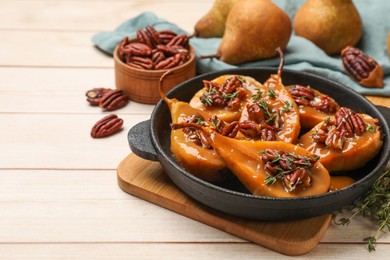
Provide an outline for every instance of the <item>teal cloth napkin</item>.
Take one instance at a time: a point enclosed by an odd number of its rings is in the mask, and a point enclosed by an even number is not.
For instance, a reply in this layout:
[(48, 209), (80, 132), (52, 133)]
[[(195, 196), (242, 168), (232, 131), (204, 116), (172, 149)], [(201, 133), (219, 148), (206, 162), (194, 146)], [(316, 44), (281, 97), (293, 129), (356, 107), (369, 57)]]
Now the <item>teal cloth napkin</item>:
[[(357, 47), (361, 49), (370, 56), (374, 57), (381, 66), (385, 75), (385, 85), (383, 89), (371, 88), (365, 88), (361, 86), (354, 81), (346, 74), (342, 64), (340, 56), (329, 56), (311, 42), (303, 38), (293, 34), (285, 51), (285, 68), (317, 74), (333, 80), (353, 89), (358, 92), (365, 95), (373, 95), (390, 97), (390, 58), (387, 52), (387, 36), (390, 31), (390, 0), (355, 0), (354, 3), (359, 12), (363, 22), (364, 29), (363, 36)], [(187, 32), (176, 25), (158, 17), (154, 14), (150, 12), (144, 12), (137, 16), (126, 21), (113, 31), (109, 32), (99, 32), (92, 36), (92, 42), (101, 50), (112, 55), (114, 49), (119, 42), (126, 36), (132, 38), (136, 36), (136, 31), (149, 25), (153, 26), (158, 30), (169, 29), (181, 34), (190, 34), (193, 32)], [(190, 43), (195, 49), (197, 55), (205, 55), (214, 54), (218, 48), (221, 38), (213, 38), (207, 39), (195, 38), (191, 38)], [(197, 74), (237, 67), (225, 63), (215, 59), (197, 59)], [(292, 19), (300, 6), (305, 0), (284, 1), (286, 0), (274, 0), (273, 2), (287, 12)], [(241, 65), (238, 67), (260, 67), (269, 66), (276, 67), (279, 63), (279, 58), (265, 60), (247, 63)]]

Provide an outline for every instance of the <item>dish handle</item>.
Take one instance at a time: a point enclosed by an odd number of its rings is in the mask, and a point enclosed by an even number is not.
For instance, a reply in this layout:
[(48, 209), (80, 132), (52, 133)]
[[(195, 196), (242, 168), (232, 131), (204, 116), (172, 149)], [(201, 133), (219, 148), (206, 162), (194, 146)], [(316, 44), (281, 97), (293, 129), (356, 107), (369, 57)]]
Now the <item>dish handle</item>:
[(152, 161), (158, 161), (157, 153), (151, 141), (150, 134), (150, 120), (146, 120), (139, 123), (134, 126), (129, 130), (128, 135), (128, 140), (131, 151), (138, 156), (144, 159)]
[(390, 124), (390, 108), (378, 105), (376, 105), (376, 107), (381, 113), (384, 117), (388, 124)]

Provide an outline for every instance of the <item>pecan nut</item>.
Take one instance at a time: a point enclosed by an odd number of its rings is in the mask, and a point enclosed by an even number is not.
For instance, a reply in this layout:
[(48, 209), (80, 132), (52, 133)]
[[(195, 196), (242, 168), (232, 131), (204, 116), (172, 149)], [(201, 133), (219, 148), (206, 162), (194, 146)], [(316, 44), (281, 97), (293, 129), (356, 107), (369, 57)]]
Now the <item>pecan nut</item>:
[(87, 100), (92, 106), (98, 106), (104, 94), (105, 94), (110, 91), (112, 91), (112, 89), (108, 88), (94, 88), (89, 90), (85, 93)]
[(137, 40), (141, 43), (148, 45), (150, 48), (154, 48), (155, 47), (155, 43), (152, 37), (148, 34), (146, 30), (140, 29), (138, 30), (137, 31)]
[(341, 54), (344, 67), (348, 74), (360, 84), (366, 87), (378, 88), (382, 88), (384, 84), (383, 82), (384, 76), (383, 70), (376, 60), (366, 54), (362, 51), (360, 49), (348, 46), (342, 50)]
[(129, 101), (128, 96), (125, 94), (120, 90), (114, 90), (106, 93), (102, 98), (99, 104), (99, 106), (103, 109), (107, 111), (112, 111), (123, 107), (127, 105)]
[(127, 65), (131, 66), (136, 68), (149, 70), (153, 69), (154, 65), (154, 64), (151, 58), (147, 57), (133, 56), (129, 56), (126, 62)]
[(214, 115), (214, 116), (209, 119), (209, 120), (215, 128), (218, 133), (224, 136), (231, 137), (229, 138), (234, 138), (236, 137), (239, 130), (239, 123), (238, 121), (234, 121), (230, 123), (228, 123), (218, 117), (219, 116)]
[(180, 64), (184, 58), (184, 56), (178, 53), (179, 54), (177, 54), (166, 59), (161, 61), (155, 65), (155, 69), (157, 70), (166, 69), (172, 68)]
[(180, 53), (188, 54), (188, 50), (182, 46), (178, 45), (179, 46), (173, 45), (174, 46), (162, 45), (157, 45), (157, 50), (162, 51), (164, 54), (169, 55), (174, 55)]
[(166, 45), (169, 46), (187, 46), (189, 42), (189, 37), (187, 35), (183, 34), (182, 35), (178, 35), (172, 38)]
[(147, 45), (143, 43), (135, 42), (133, 42), (122, 47), (122, 53), (124, 54), (128, 54), (131, 56), (143, 56), (141, 57), (150, 56), (152, 53), (152, 48)]
[(151, 26), (147, 26), (146, 29), (146, 31), (149, 36), (152, 40), (154, 44), (154, 46), (157, 46), (161, 42), (160, 38), (159, 33), (155, 28)]
[(163, 31), (159, 31), (160, 44), (165, 44), (165, 45), (171, 41), (175, 36), (177, 36), (178, 35), (174, 32), (170, 30), (161, 30)]
[(336, 125), (340, 130), (340, 128), (346, 132), (346, 137), (351, 137), (355, 134), (360, 137), (365, 131), (365, 125), (361, 117), (352, 110), (348, 108), (344, 107), (342, 107), (335, 115), (336, 121)]
[(116, 115), (115, 114), (111, 114), (106, 116), (97, 122), (95, 124), (92, 128), (90, 135), (94, 138), (100, 138), (112, 135), (119, 131), (121, 128), (123, 124), (123, 120)]
[(153, 62), (154, 65), (158, 64), (160, 62), (165, 59), (165, 56), (163, 52), (156, 49), (155, 48), (151, 58)]
[(294, 99), (298, 104), (307, 105), (309, 105), (309, 101), (310, 101), (314, 100), (315, 96), (315, 93), (313, 89), (311, 88), (299, 85), (295, 85), (291, 88), (288, 88), (288, 90)]

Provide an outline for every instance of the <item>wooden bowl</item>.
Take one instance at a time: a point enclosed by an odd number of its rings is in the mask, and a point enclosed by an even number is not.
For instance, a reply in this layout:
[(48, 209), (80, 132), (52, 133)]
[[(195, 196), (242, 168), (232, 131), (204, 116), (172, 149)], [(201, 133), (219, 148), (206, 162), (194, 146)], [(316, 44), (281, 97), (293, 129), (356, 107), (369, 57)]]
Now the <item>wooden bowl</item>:
[[(132, 101), (148, 104), (155, 104), (160, 100), (159, 87), (159, 83), (160, 77), (168, 70), (144, 70), (131, 67), (119, 59), (118, 52), (119, 47), (117, 46), (114, 51), (115, 73), (115, 80), (116, 88), (124, 91)], [(190, 46), (190, 52), (191, 58), (185, 63), (171, 69), (174, 72), (172, 77), (167, 78), (164, 82), (164, 90), (168, 91), (177, 85), (195, 76), (196, 72), (195, 53), (194, 49)]]

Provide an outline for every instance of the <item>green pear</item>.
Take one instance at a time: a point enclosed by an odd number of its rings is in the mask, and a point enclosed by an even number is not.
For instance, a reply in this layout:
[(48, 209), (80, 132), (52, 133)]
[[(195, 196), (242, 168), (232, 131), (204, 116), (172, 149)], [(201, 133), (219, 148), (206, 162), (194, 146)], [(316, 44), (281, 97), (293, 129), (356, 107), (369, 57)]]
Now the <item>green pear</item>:
[(294, 21), (294, 26), (295, 34), (303, 37), (311, 41), (324, 51), (329, 55), (340, 54), (341, 50), (348, 46), (355, 46), (361, 37), (362, 35), (362, 24), (360, 16), (356, 8), (351, 0), (309, 0), (300, 7), (295, 16)]
[(235, 3), (240, 0), (216, 0), (213, 5), (209, 12), (198, 21), (195, 26), (195, 36), (201, 38), (223, 37), (223, 33), (224, 35), (226, 19), (232, 7)]
[(227, 18), (225, 32), (218, 49), (217, 54), (220, 60), (230, 64), (236, 65), (246, 62), (265, 59), (273, 57), (277, 55), (276, 49), (279, 47), (283, 50), (287, 45), (292, 33), (292, 24), (289, 16), (281, 9), (270, 0), (241, 0), (233, 6)]

